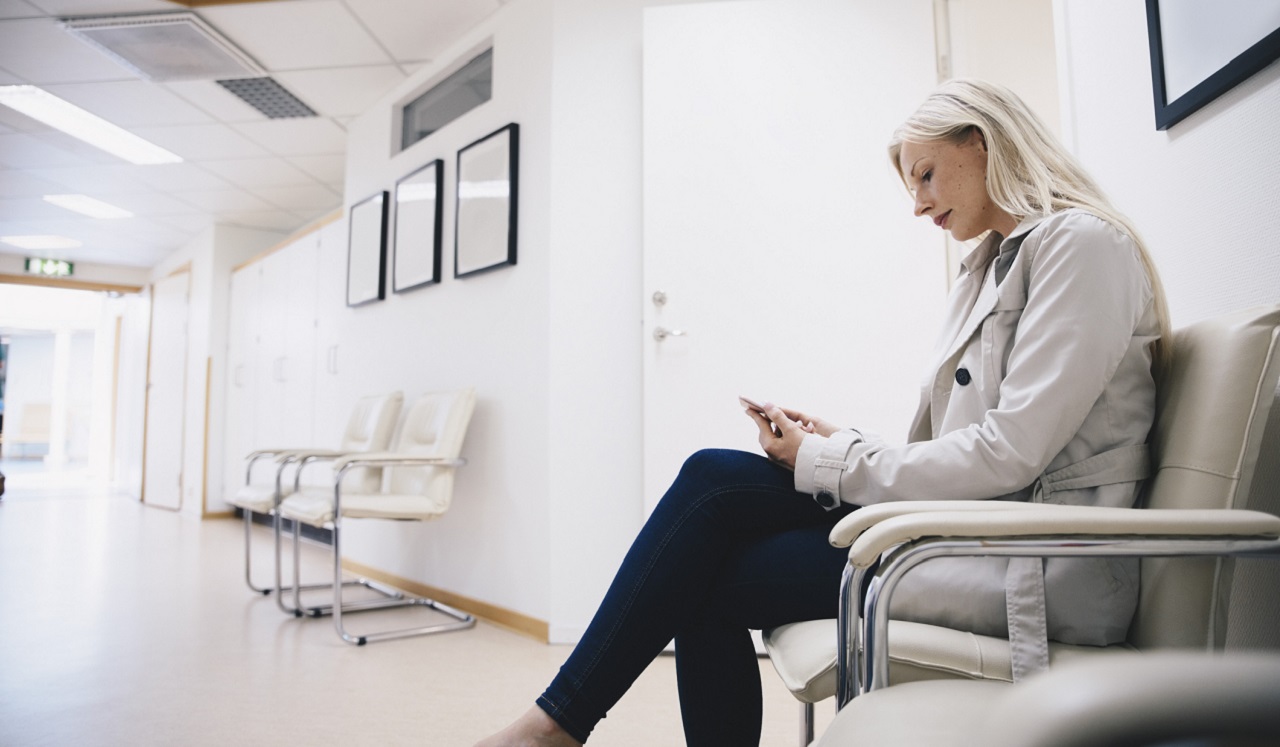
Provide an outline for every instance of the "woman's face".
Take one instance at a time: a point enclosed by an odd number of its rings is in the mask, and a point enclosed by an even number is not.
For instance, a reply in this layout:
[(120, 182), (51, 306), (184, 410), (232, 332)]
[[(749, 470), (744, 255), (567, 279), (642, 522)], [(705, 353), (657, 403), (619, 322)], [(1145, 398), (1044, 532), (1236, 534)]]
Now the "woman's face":
[(986, 185), (987, 150), (981, 135), (975, 130), (966, 141), (956, 144), (948, 141), (918, 142), (903, 142), (899, 155), (899, 163), (907, 186), (915, 198), (914, 215), (928, 217), (938, 226), (949, 231), (956, 240), (963, 241), (977, 237), (987, 230), (994, 230), (1006, 236), (1016, 227), (1018, 222), (998, 207), (989, 196)]

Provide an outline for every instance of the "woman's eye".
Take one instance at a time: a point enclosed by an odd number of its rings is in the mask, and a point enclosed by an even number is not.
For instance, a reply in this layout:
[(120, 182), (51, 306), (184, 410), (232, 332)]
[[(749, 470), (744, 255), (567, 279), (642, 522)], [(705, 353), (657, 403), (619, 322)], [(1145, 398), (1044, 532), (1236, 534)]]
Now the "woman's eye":
[(932, 170), (928, 170), (923, 173), (921, 179), (922, 183), (931, 181)]

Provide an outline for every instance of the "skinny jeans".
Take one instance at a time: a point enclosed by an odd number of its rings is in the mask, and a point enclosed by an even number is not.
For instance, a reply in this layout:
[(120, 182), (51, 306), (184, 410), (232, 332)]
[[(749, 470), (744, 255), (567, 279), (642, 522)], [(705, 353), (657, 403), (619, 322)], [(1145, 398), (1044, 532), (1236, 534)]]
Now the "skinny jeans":
[(793, 473), (759, 455), (731, 450), (702, 450), (690, 457), (633, 542), (587, 631), (536, 704), (577, 740), (585, 743), (594, 727), (666, 645), (675, 639), (679, 697), (686, 742), (690, 747), (759, 745), (761, 725), (761, 686), (757, 657), (749, 632), (798, 621), (836, 617), (840, 579), (848, 552), (828, 545), (828, 530), (854, 507), (848, 505), (826, 512), (808, 495), (795, 491)]

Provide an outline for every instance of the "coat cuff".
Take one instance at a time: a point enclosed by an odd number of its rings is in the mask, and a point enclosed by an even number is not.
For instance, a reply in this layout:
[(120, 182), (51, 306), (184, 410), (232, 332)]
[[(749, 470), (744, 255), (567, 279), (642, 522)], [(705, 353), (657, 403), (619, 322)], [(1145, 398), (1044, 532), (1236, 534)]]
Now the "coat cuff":
[(798, 492), (810, 494), (825, 509), (829, 511), (838, 507), (843, 499), (840, 492), (841, 477), (849, 468), (848, 455), (853, 445), (864, 441), (863, 433), (852, 429), (846, 429), (825, 437), (814, 434), (805, 435), (797, 455), (795, 474), (795, 487)]

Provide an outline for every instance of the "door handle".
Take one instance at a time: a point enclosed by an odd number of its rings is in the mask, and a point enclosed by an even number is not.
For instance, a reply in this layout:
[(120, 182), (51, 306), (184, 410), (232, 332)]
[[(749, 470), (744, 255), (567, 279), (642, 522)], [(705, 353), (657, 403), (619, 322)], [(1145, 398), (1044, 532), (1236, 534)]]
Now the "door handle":
[(653, 338), (657, 341), (661, 342), (670, 337), (680, 337), (687, 336), (686, 332), (681, 330), (673, 329), (670, 330), (663, 327), (656, 327), (653, 332)]

